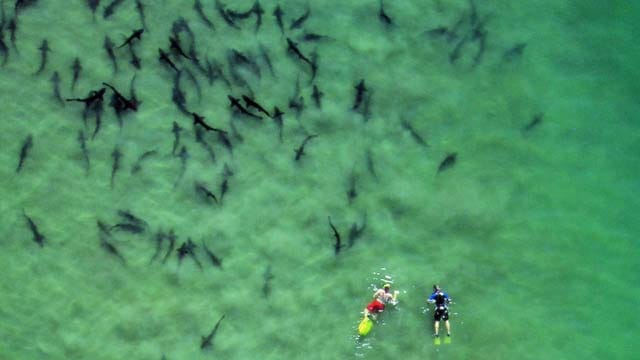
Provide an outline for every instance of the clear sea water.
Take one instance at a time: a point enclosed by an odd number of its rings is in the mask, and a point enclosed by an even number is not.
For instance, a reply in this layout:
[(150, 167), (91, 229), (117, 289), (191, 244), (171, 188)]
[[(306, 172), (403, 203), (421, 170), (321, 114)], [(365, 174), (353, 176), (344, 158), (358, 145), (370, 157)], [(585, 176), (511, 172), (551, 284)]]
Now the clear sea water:
[[(637, 359), (639, 278), (638, 239), (640, 128), (638, 26), (640, 7), (636, 2), (545, 0), (524, 2), (475, 0), (476, 18), (468, 0), (384, 1), (384, 9), (394, 24), (388, 27), (378, 18), (379, 1), (281, 1), (286, 33), (282, 36), (273, 15), (276, 2), (260, 1), (264, 11), (261, 29), (254, 33), (255, 17), (238, 21), (239, 30), (226, 25), (210, 0), (201, 1), (216, 30), (209, 29), (193, 10), (193, 1), (144, 0), (147, 28), (135, 48), (143, 63), (140, 71), (131, 66), (126, 48), (116, 50), (120, 70), (115, 74), (103, 47), (105, 34), (118, 44), (141, 25), (134, 1), (124, 1), (109, 20), (102, 17), (106, 2), (102, 1), (94, 19), (86, 1), (43, 0), (19, 13), (15, 51), (6, 25), (3, 38), (10, 49), (7, 65), (0, 69), (0, 359), (350, 359)], [(172, 22), (183, 16), (194, 33), (200, 58), (219, 61), (232, 86), (209, 81), (187, 60), (172, 56), (177, 65), (191, 70), (202, 89), (201, 99), (188, 77), (181, 80), (188, 109), (203, 115), (208, 123), (231, 132), (232, 123), (242, 138), (232, 136), (232, 154), (211, 134), (205, 135), (216, 155), (215, 163), (195, 137), (191, 120), (172, 104), (173, 70), (159, 64), (157, 48), (167, 49)], [(82, 103), (55, 101), (50, 78), (58, 70), (62, 97), (84, 97), (107, 81), (128, 96), (134, 74), (140, 111), (125, 115), (122, 129), (108, 105), (111, 92), (107, 92), (101, 130), (92, 141), (95, 121), (82, 122)], [(362, 310), (386, 275), (400, 292), (400, 305), (384, 313), (368, 337), (358, 340), (356, 329)], [(433, 284), (440, 283), (456, 302), (451, 306), (452, 344), (434, 346), (430, 307), (424, 302)], [(270, 110), (277, 106), (285, 112), (282, 142), (273, 119), (258, 121), (231, 113), (226, 95), (251, 94)], [(121, 222), (117, 210), (128, 210), (149, 224), (142, 235), (114, 229), (110, 240), (127, 264), (102, 248), (97, 220), (112, 226)], [(202, 269), (188, 256), (179, 264), (175, 248), (166, 262), (152, 261), (156, 233), (171, 229), (177, 234), (176, 248), (190, 238)], [(261, 44), (268, 51), (275, 74), (259, 59), (260, 76), (242, 69), (245, 87), (232, 80), (226, 54), (232, 48), (258, 59)], [(219, 196), (225, 163), (233, 171), (222, 205), (201, 199), (193, 189), (198, 181)], [(329, 216), (347, 245), (351, 224), (367, 221), (362, 236), (336, 254)], [(310, 66), (287, 53), (286, 36), (295, 41), (306, 56), (316, 51), (319, 71), (312, 84)], [(368, 115), (352, 110), (358, 82), (364, 78), (371, 104)], [(172, 154), (174, 121), (182, 126), (181, 143), (189, 153), (183, 176), (181, 160)], [(16, 172), (22, 144), (30, 133), (34, 141), (20, 172)], [(24, 214), (30, 216), (46, 239), (42, 248), (34, 240)], [(297, 89), (306, 107), (299, 117), (287, 106)], [(74, 92), (70, 89), (74, 57), (80, 57), (83, 69)], [(486, 32), (484, 51), (474, 66), (480, 43), (473, 31), (481, 21)], [(37, 76), (43, 38), (51, 48), (45, 70)], [(91, 165), (87, 173), (77, 132), (84, 131)], [(110, 186), (114, 147), (122, 151), (121, 167)], [(252, 0), (226, 1), (226, 8), (242, 12), (252, 7)], [(200, 349), (200, 342), (224, 315), (210, 348)], [(294, 151), (310, 133), (319, 135), (306, 145), (304, 156), (296, 163)], [(141, 153), (156, 150), (135, 175), (130, 171)], [(324, 93), (321, 110), (312, 103), (313, 83)], [(202, 242), (222, 260), (222, 268), (211, 265)], [(437, 172), (445, 156), (457, 152), (455, 165)], [(301, 29), (288, 29), (308, 8), (311, 13)], [(304, 32), (327, 36), (317, 43), (300, 40)], [(14, 14), (14, 2), (3, 1), (7, 22)], [(451, 36), (427, 32), (442, 26), (451, 31)], [(350, 203), (347, 193), (353, 180), (357, 194)], [(268, 296), (264, 292), (267, 269), (271, 271)], [(543, 121), (525, 131), (538, 113)], [(426, 142), (417, 142), (406, 124)]]

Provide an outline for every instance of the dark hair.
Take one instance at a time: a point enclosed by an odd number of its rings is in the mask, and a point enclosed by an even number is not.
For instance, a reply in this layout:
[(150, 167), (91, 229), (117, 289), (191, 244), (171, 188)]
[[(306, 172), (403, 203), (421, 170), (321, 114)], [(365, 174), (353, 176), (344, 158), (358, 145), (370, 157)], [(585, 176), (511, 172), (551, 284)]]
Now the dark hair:
[(439, 291), (440, 289), (440, 287), (438, 285), (434, 284), (433, 286), (433, 290), (435, 291)]

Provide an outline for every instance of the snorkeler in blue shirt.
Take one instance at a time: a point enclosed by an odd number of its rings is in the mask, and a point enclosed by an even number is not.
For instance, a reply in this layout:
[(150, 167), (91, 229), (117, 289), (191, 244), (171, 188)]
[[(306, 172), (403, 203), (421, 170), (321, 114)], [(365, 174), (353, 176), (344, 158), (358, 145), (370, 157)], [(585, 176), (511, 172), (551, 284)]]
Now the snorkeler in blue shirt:
[(435, 304), (434, 315), (434, 334), (436, 338), (439, 336), (439, 324), (441, 320), (445, 320), (445, 325), (447, 332), (447, 336), (450, 337), (450, 327), (448, 309), (448, 305), (451, 301), (447, 293), (443, 292), (438, 285), (434, 285), (433, 288), (434, 291), (428, 299), (427, 302)]

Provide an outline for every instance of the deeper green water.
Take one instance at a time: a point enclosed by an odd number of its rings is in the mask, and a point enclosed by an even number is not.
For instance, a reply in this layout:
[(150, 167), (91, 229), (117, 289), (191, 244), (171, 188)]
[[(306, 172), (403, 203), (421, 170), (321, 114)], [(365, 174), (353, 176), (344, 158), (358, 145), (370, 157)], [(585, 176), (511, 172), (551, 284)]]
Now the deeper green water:
[[(487, 44), (480, 64), (472, 66), (479, 43), (467, 43), (452, 65), (449, 55), (471, 27), (469, 1), (385, 1), (385, 10), (396, 24), (388, 28), (378, 20), (378, 1), (314, 1), (303, 29), (330, 37), (318, 43), (299, 42), (303, 30), (288, 30), (290, 22), (305, 12), (306, 2), (282, 1), (287, 36), (297, 41), (305, 55), (317, 50), (319, 69), (314, 83), (325, 93), (321, 110), (312, 105), (309, 67), (286, 53), (286, 43), (272, 15), (276, 3), (264, 1), (263, 25), (256, 35), (253, 18), (241, 21), (242, 30), (231, 29), (215, 11), (214, 1), (202, 0), (216, 31), (209, 30), (197, 16), (190, 1), (144, 0), (148, 27), (136, 49), (143, 62), (141, 71), (130, 66), (126, 49), (117, 50), (120, 71), (115, 75), (102, 45), (106, 33), (118, 44), (140, 24), (134, 1), (125, 1), (110, 20), (103, 19), (104, 0), (94, 20), (85, 1), (47, 1), (19, 13), (17, 46), (0, 72), (0, 359), (238, 359), (592, 359), (630, 359), (637, 356), (639, 278), (638, 239), (640, 127), (637, 122), (640, 54), (636, 49), (640, 8), (634, 1), (475, 1), (480, 19), (486, 19)], [(167, 48), (172, 22), (182, 15), (195, 33), (199, 55), (222, 62), (228, 78), (227, 49), (258, 55), (260, 43), (268, 49), (276, 76), (261, 62), (261, 76), (243, 73), (258, 102), (285, 110), (283, 141), (274, 122), (232, 117), (226, 94), (248, 94), (247, 87), (208, 82), (187, 60), (175, 62), (192, 70), (203, 89), (200, 101), (190, 81), (183, 81), (188, 108), (205, 116), (210, 124), (230, 131), (232, 121), (244, 140), (233, 139), (233, 154), (208, 135), (217, 157), (215, 163), (194, 139), (191, 121), (171, 103), (173, 71), (158, 64), (157, 47)], [(59, 104), (52, 96), (51, 75), (60, 72), (62, 97), (83, 97), (106, 80), (128, 95), (129, 82), (136, 73), (136, 92), (142, 103), (138, 112), (126, 116), (121, 130), (106, 97), (102, 128), (93, 141), (94, 120), (83, 126), (80, 103)], [(366, 340), (355, 336), (361, 312), (386, 274), (401, 292), (399, 307), (384, 314)], [(436, 281), (456, 300), (451, 309), (452, 345), (434, 346), (430, 310), (424, 302)], [(144, 235), (113, 230), (113, 242), (126, 260), (126, 265), (101, 248), (96, 220), (117, 224), (119, 209), (128, 209), (150, 224)], [(174, 228), (179, 244), (191, 237), (203, 269), (188, 257), (179, 266), (175, 249), (166, 263), (149, 262), (155, 250), (154, 234)], [(222, 206), (198, 199), (193, 184), (198, 180), (219, 195), (224, 163), (234, 170)], [(367, 221), (362, 237), (335, 256), (329, 215), (346, 243), (351, 223)], [(364, 78), (372, 96), (370, 119), (351, 109), (358, 81)], [(184, 128), (181, 139), (190, 155), (182, 178), (180, 159), (172, 155), (174, 120)], [(430, 38), (425, 32), (439, 26), (451, 26), (463, 18), (457, 39)], [(299, 120), (287, 106), (298, 82), (306, 107)], [(35, 77), (40, 60), (38, 48), (45, 37), (51, 49), (45, 72)], [(41, 249), (34, 241), (22, 211), (30, 216), (47, 239)], [(34, 143), (20, 173), (16, 172), (22, 142), (31, 133)], [(70, 91), (72, 61), (78, 55), (84, 67), (75, 92)], [(211, 348), (200, 350), (200, 340), (225, 313)], [(76, 134), (84, 129), (91, 166), (87, 175)], [(119, 145), (123, 164), (111, 188), (112, 152)], [(300, 162), (294, 162), (294, 150), (308, 134), (315, 134)], [(158, 150), (134, 176), (130, 169), (142, 152)], [(202, 241), (222, 259), (222, 269), (212, 266), (202, 249)], [(458, 154), (456, 165), (437, 174), (439, 163), (452, 151)], [(429, 145), (421, 147), (401, 124), (407, 120)], [(518, 43), (527, 43), (521, 56), (506, 60), (503, 54)], [(356, 179), (357, 196), (350, 205), (347, 197), (351, 175)], [(253, 1), (226, 2), (232, 10), (248, 10)], [(542, 122), (528, 132), (522, 131), (537, 113), (544, 113)], [(263, 293), (266, 268), (272, 271), (270, 296)], [(368, 170), (367, 153), (371, 154), (377, 177)], [(13, 2), (5, 1), (7, 19), (13, 16)]]

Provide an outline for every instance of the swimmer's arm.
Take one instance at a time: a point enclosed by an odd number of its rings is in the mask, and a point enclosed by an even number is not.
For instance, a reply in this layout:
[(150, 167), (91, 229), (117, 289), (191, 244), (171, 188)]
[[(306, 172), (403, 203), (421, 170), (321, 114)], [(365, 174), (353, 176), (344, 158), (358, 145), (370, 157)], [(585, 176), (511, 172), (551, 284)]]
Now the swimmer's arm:
[(451, 303), (452, 301), (452, 300), (448, 295), (447, 293), (443, 293), (444, 295), (445, 300), (447, 303)]

